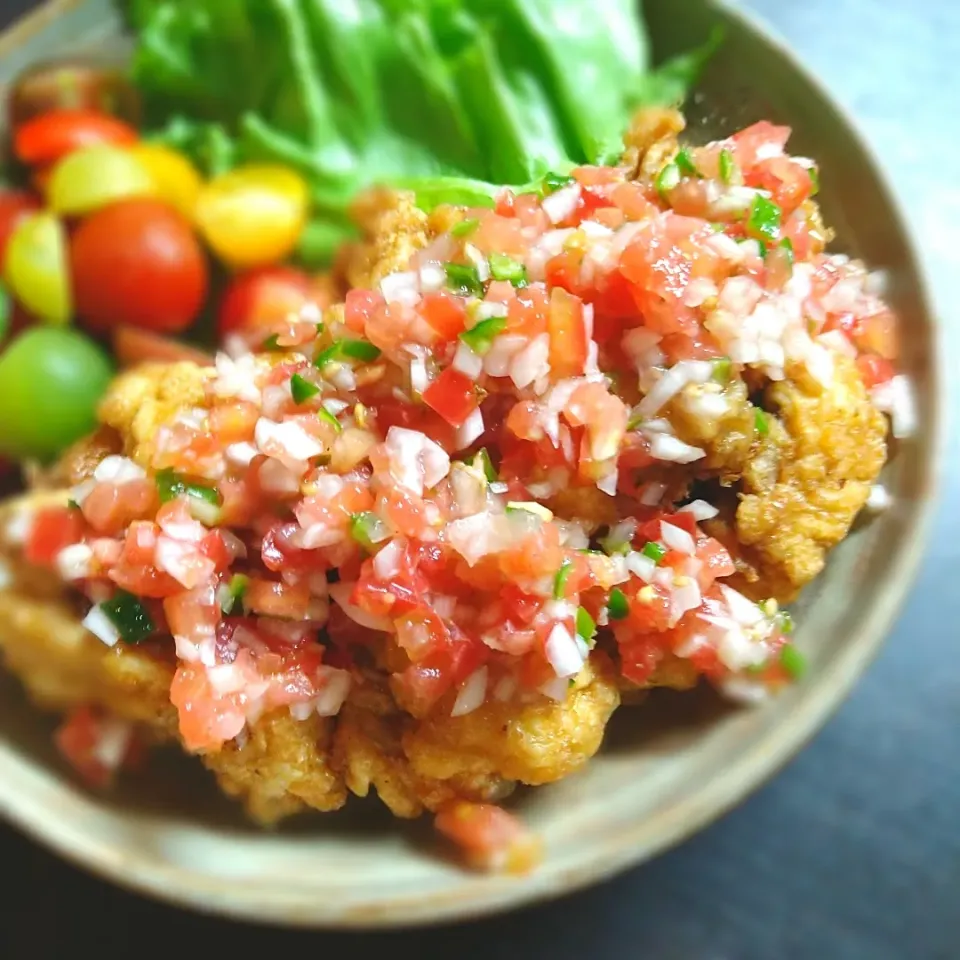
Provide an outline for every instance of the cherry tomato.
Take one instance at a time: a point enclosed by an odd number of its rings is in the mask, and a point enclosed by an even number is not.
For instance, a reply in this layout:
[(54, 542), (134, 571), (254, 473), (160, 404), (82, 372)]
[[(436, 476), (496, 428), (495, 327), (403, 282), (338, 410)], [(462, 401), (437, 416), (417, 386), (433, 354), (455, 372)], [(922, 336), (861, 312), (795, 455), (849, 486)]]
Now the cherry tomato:
[(18, 161), (31, 166), (49, 164), (80, 148), (100, 144), (128, 145), (137, 142), (138, 135), (135, 129), (122, 121), (108, 115), (91, 110), (55, 109), (39, 115), (20, 125), (14, 132), (14, 151)]
[(242, 273), (233, 278), (224, 293), (218, 313), (218, 331), (221, 338), (236, 331), (271, 328), (292, 313), (297, 314), (309, 300), (311, 285), (310, 279), (306, 273), (289, 267), (267, 267), (252, 270)]
[(95, 213), (83, 221), (74, 233), (70, 244), (70, 258), (78, 314), (88, 327), (98, 331), (124, 325), (164, 332), (178, 332), (186, 328), (197, 316), (204, 302), (208, 283), (208, 270), (202, 249), (188, 222), (172, 207), (154, 199), (132, 199), (113, 204)]
[(100, 347), (83, 335), (73, 330), (35, 327), (19, 335), (0, 357), (0, 455), (12, 458), (50, 459), (96, 427), (96, 408), (112, 377), (110, 361)]
[(298, 174), (284, 167), (267, 165), (249, 165), (240, 167), (214, 178), (201, 190), (196, 209), (197, 222), (209, 245), (226, 264), (236, 269), (267, 265), (284, 260), (295, 248), (307, 218), (308, 194), (306, 182)]
[(70, 318), (72, 311), (72, 301), (68, 269), (67, 240), (65, 229), (57, 217), (49, 213), (42, 212), (25, 215), (14, 229), (8, 241), (4, 264), (4, 276), (12, 292), (28, 311), (45, 321), (56, 324), (65, 324)]
[(1, 190), (0, 195), (0, 268), (4, 262), (8, 242), (13, 231), (26, 215), (41, 210), (40, 200), (34, 194), (21, 190)]
[(138, 125), (140, 114), (140, 95), (126, 78), (123, 70), (109, 66), (62, 59), (35, 63), (16, 78), (8, 102), (8, 115), (12, 126), (17, 127), (35, 116), (57, 109), (88, 109), (119, 117), (134, 125)]
[(202, 178), (192, 163), (182, 154), (161, 144), (149, 143), (139, 143), (130, 148), (130, 153), (150, 177), (153, 183), (153, 192), (155, 196), (170, 203), (186, 217), (192, 221), (194, 217), (197, 199), (202, 186)]
[(69, 216), (85, 214), (126, 198), (151, 195), (154, 191), (154, 182), (147, 170), (128, 150), (103, 144), (78, 149), (64, 157), (53, 167), (46, 189), (47, 203), (54, 212)]

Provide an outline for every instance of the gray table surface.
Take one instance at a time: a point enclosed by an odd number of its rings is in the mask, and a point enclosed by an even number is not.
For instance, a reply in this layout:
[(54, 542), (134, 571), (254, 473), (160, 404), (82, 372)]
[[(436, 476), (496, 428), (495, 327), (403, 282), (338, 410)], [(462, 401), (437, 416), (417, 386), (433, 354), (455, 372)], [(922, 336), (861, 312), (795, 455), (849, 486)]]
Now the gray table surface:
[[(252, 928), (232, 928), (122, 894), (74, 871), (6, 829), (0, 829), (0, 861), (17, 884), (3, 899), (0, 958), (62, 958), (82, 947), (127, 954), (149, 942), (175, 950), (217, 938), (223, 953), (302, 949), (376, 956), (402, 951), (423, 956), (479, 956), (576, 958), (625, 956), (667, 960), (946, 960), (960, 957), (960, 588), (960, 508), (960, 445), (954, 435), (943, 481), (944, 495), (928, 556), (910, 602), (884, 650), (850, 699), (807, 749), (775, 779), (725, 819), (656, 861), (577, 896), (489, 921), (427, 931), (368, 935), (291, 934)], [(960, 5), (956, 0), (741, 0), (780, 31), (853, 114), (876, 147), (919, 230), (940, 314), (956, 342), (960, 312), (950, 286), (960, 275), (960, 134), (956, 72), (960, 56)], [(2, 0), (0, 20), (34, 5), (28, 0)]]

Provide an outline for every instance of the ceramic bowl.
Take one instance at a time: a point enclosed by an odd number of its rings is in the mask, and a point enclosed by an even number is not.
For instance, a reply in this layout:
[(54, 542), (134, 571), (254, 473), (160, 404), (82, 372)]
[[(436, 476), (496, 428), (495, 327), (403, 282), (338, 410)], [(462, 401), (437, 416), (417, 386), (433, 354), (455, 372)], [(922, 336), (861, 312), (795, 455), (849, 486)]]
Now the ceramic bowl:
[[(118, 793), (101, 797), (83, 791), (63, 768), (50, 745), (50, 723), (27, 704), (13, 681), (0, 680), (0, 813), (42, 843), (90, 871), (145, 893), (206, 911), (291, 925), (357, 927), (418, 923), (485, 914), (567, 892), (641, 862), (693, 833), (739, 801), (786, 761), (835, 709), (874, 656), (907, 591), (922, 551), (940, 444), (940, 378), (936, 330), (906, 228), (868, 150), (839, 110), (777, 40), (738, 13), (698, 0), (685, 0), (681, 17), (673, 0), (645, 3), (657, 56), (669, 55), (700, 42), (720, 23), (727, 38), (689, 106), (692, 136), (707, 139), (764, 117), (793, 126), (792, 150), (822, 162), (824, 214), (837, 230), (837, 247), (889, 272), (891, 298), (906, 327), (904, 367), (916, 386), (921, 431), (899, 447), (883, 479), (896, 500), (893, 509), (855, 531), (830, 559), (828, 568), (798, 604), (798, 643), (811, 660), (808, 676), (792, 690), (760, 709), (726, 708), (709, 694), (656, 695), (642, 708), (619, 711), (603, 749), (583, 774), (517, 798), (522, 815), (545, 838), (546, 858), (539, 870), (524, 878), (468, 874), (438, 855), (427, 825), (394, 822), (374, 803), (353, 802), (343, 814), (316, 816), (274, 833), (257, 832), (216, 791), (205, 774), (186, 758), (162, 757), (142, 779), (129, 778)], [(54, 55), (93, 52), (122, 57), (125, 43), (110, 0), (54, 0), (0, 39), (0, 82), (7, 82), (25, 65)]]

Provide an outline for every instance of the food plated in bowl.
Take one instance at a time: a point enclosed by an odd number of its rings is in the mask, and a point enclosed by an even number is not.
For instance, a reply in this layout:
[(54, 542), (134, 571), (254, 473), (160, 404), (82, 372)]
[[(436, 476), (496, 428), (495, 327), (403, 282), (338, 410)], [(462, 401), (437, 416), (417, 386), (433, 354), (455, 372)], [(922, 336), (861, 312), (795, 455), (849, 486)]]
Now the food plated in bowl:
[[(262, 822), (308, 807), (328, 809), (372, 788), (400, 816), (437, 811), (439, 826), (485, 866), (528, 867), (535, 844), (495, 806), (516, 782), (541, 784), (577, 770), (597, 750), (609, 713), (651, 684), (687, 688), (703, 675), (740, 698), (757, 699), (785, 685), (802, 664), (779, 606), (814, 576), (868, 499), (886, 454), (884, 405), (906, 438), (909, 412), (895, 403), (891, 318), (854, 262), (821, 254), (825, 233), (814, 205), (814, 164), (784, 155), (785, 129), (763, 122), (703, 146), (679, 142), (680, 114), (658, 108), (637, 114), (621, 163), (581, 165), (540, 178), (535, 191), (495, 191), (494, 207), (441, 204), (427, 214), (403, 194), (377, 194), (359, 210), (367, 236), (345, 252), (330, 282), (347, 288), (344, 303), (321, 303), (269, 329), (244, 329), (210, 368), (187, 362), (139, 367), (119, 377), (99, 406), (103, 428), (38, 478), (45, 488), (12, 505), (7, 537), (14, 574), (6, 655), (46, 705), (80, 704), (58, 739), (97, 778), (129, 753), (130, 733), (182, 740)], [(668, 802), (676, 785), (639, 750), (626, 770), (623, 752), (567, 782), (579, 806), (551, 812), (550, 790), (528, 821), (546, 840), (546, 860), (530, 880), (463, 880), (465, 890), (548, 890), (565, 855), (555, 831), (590, 809), (584, 790), (602, 793), (600, 823), (616, 834), (632, 816), (602, 786), (626, 775), (654, 802)], [(749, 758), (780, 705), (723, 722), (699, 740)], [(273, 849), (297, 861), (310, 847), (292, 836)], [(233, 863), (244, 882), (260, 883), (258, 867)], [(679, 829), (652, 822), (660, 844)], [(349, 869), (363, 871), (369, 862), (358, 848)], [(53, 585), (44, 566), (75, 586)], [(33, 629), (23, 611), (37, 600)], [(55, 609), (64, 627), (47, 631)]]

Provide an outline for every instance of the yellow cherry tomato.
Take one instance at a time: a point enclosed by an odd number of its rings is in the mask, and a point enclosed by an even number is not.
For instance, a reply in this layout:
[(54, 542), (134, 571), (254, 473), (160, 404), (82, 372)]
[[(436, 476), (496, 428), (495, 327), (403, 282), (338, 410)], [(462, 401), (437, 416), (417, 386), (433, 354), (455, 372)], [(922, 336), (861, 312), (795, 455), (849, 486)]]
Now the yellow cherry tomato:
[(281, 261), (294, 251), (306, 221), (308, 205), (308, 188), (303, 178), (288, 168), (272, 165), (247, 165), (217, 176), (201, 189), (196, 208), (196, 221), (209, 246), (228, 266), (237, 269), (268, 265)]
[(71, 316), (72, 306), (66, 231), (56, 216), (46, 212), (27, 215), (18, 223), (9, 239), (4, 262), (4, 277), (12, 292), (28, 311), (46, 322), (59, 325), (67, 324)]
[(193, 220), (197, 199), (202, 186), (202, 179), (200, 174), (191, 162), (182, 154), (161, 144), (147, 143), (139, 143), (129, 148), (131, 154), (147, 172), (153, 181), (155, 196), (169, 203), (188, 219)]
[(104, 144), (98, 144), (73, 151), (55, 164), (45, 191), (48, 204), (55, 213), (70, 216), (83, 214), (99, 209), (119, 200), (152, 195), (155, 191), (153, 180), (145, 167), (127, 148)]

